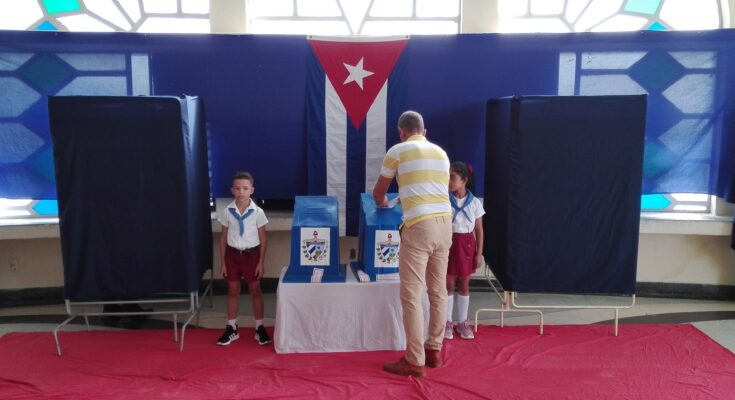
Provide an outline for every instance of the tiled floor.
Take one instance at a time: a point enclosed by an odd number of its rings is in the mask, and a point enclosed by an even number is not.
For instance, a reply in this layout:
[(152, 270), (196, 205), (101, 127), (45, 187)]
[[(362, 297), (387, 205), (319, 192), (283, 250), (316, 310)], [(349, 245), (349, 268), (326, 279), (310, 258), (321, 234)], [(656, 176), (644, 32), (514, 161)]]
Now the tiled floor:
[[(625, 335), (625, 324), (686, 323), (691, 323), (722, 345), (735, 353), (735, 301), (708, 301), (654, 298), (636, 298), (634, 308), (620, 310), (620, 334)], [(53, 328), (66, 318), (64, 307), (60, 304), (47, 306), (0, 308), (0, 336), (9, 332), (42, 331), (52, 332)], [(612, 320), (614, 316), (613, 310), (593, 309), (544, 309), (544, 325), (605, 323), (610, 325), (611, 335), (613, 331)], [(624, 305), (630, 302), (630, 298), (616, 298), (580, 296), (519, 295), (516, 304), (565, 305), (602, 305), (607, 304)], [(204, 301), (200, 318), (201, 326), (209, 328), (223, 327), (226, 319), (225, 296), (214, 296), (211, 309), (209, 300)], [(470, 321), (474, 316), (475, 310), (482, 308), (497, 308), (500, 304), (498, 296), (492, 292), (471, 292)], [(505, 325), (533, 325), (538, 323), (538, 316), (526, 314), (505, 314)], [(253, 325), (250, 297), (245, 294), (241, 296), (239, 326)], [(172, 326), (170, 315), (151, 316), (143, 325), (141, 329), (166, 329)], [(276, 294), (265, 294), (265, 325), (273, 325), (275, 316)], [(480, 324), (498, 324), (498, 313), (480, 313)], [(77, 330), (86, 329), (83, 319), (78, 318), (62, 330)], [(90, 317), (91, 329), (121, 329), (104, 326), (99, 317)]]

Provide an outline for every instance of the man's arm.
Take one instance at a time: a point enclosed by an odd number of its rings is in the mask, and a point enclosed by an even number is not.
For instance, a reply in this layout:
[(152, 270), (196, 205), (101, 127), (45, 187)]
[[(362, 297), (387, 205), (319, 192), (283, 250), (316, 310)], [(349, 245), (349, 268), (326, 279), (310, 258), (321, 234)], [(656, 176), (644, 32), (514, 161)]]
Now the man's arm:
[(375, 202), (378, 207), (386, 207), (388, 203), (386, 194), (390, 185), (392, 181), (392, 178), (388, 178), (380, 174), (377, 181), (375, 184), (373, 191), (373, 197)]

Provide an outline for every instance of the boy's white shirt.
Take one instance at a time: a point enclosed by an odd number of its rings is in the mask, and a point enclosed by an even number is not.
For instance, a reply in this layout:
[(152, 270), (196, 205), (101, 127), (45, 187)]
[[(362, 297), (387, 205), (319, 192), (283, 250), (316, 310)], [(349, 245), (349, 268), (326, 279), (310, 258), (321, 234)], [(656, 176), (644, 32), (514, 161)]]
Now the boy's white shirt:
[[(452, 208), (453, 216), (452, 231), (455, 233), (469, 233), (474, 231), (476, 219), (482, 217), (485, 213), (485, 211), (481, 201), (478, 198), (474, 197), (472, 203), (465, 207), (463, 211), (458, 211)], [(461, 208), (468, 198), (467, 194), (463, 199), (457, 199), (457, 206)], [(464, 212), (465, 212), (473, 219), (469, 220)], [(453, 217), (456, 213), (456, 218)]]
[[(251, 198), (250, 204), (243, 213), (240, 213), (234, 200), (218, 214), (218, 222), (228, 228), (227, 239), (227, 244), (238, 249), (245, 249), (254, 247), (260, 244), (258, 229), (269, 222), (263, 210), (255, 204)], [(253, 214), (244, 220), (244, 234), (240, 236), (238, 220), (230, 213), (229, 208), (234, 208), (237, 214), (241, 216), (249, 210), (254, 209)]]

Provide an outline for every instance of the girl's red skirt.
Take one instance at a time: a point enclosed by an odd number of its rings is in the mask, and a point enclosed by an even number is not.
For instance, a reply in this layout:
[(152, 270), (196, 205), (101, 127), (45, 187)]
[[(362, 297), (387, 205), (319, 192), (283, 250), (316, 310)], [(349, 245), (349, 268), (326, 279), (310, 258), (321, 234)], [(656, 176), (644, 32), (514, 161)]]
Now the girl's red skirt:
[(470, 232), (471, 233), (453, 233), (452, 238), (452, 244), (450, 248), (447, 274), (462, 277), (470, 276), (474, 271), (474, 261), (476, 246), (474, 233)]

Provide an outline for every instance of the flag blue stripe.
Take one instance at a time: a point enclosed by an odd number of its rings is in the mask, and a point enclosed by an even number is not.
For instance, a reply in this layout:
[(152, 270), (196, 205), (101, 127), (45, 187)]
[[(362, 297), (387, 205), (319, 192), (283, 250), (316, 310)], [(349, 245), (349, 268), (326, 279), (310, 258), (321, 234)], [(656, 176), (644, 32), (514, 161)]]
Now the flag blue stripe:
[(345, 233), (349, 236), (358, 236), (359, 219), (360, 197), (361, 193), (365, 191), (364, 184), (365, 180), (366, 140), (366, 125), (365, 121), (357, 130), (347, 115), (347, 158), (346, 203), (346, 226)]
[(326, 142), (325, 90), (326, 75), (316, 55), (312, 51), (309, 60), (307, 91), (306, 114), (307, 136), (307, 190), (309, 195), (325, 195), (327, 191)]

